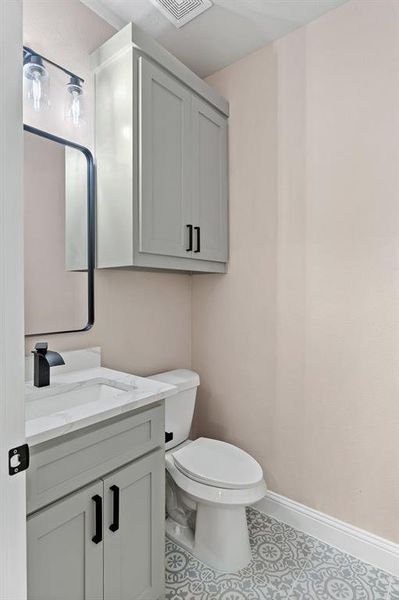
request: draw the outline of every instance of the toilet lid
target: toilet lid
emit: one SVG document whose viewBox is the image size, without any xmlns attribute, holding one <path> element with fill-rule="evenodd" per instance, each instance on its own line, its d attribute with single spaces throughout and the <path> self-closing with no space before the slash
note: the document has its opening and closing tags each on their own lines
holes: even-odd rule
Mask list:
<svg viewBox="0 0 399 600">
<path fill-rule="evenodd" d="M 174 462 L 177 468 L 187 476 L 193 480 L 213 486 L 230 489 L 239 489 L 252 487 L 260 483 L 263 479 L 262 469 L 255 459 L 242 450 L 235 446 L 221 441 L 205 438 L 200 438 L 173 453 Z"/>
</svg>

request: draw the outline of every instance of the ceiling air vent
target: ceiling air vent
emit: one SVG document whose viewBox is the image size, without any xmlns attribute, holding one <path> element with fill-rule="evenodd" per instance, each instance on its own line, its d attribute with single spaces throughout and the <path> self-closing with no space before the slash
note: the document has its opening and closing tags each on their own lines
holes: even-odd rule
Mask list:
<svg viewBox="0 0 399 600">
<path fill-rule="evenodd" d="M 178 29 L 193 19 L 212 6 L 211 0 L 150 0 L 164 15 L 170 21 L 171 21 Z"/>
</svg>

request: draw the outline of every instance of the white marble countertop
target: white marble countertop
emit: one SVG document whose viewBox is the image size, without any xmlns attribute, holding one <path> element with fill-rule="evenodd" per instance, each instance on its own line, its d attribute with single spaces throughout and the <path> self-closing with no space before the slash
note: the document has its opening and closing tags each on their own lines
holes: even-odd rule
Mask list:
<svg viewBox="0 0 399 600">
<path fill-rule="evenodd" d="M 50 387 L 35 388 L 31 380 L 25 383 L 26 418 L 26 442 L 32 446 L 97 423 L 124 413 L 148 406 L 175 393 L 176 387 L 161 382 L 101 367 L 51 374 Z"/>
</svg>

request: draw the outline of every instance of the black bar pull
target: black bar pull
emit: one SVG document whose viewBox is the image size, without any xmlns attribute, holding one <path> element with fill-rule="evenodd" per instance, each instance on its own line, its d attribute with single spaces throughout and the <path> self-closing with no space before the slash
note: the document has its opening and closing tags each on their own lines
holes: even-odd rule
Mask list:
<svg viewBox="0 0 399 600">
<path fill-rule="evenodd" d="M 95 534 L 92 538 L 92 541 L 96 544 L 102 541 L 103 534 L 102 527 L 102 497 L 97 494 L 92 497 L 92 499 L 95 505 Z"/>
<path fill-rule="evenodd" d="M 200 231 L 200 227 L 199 228 L 198 226 L 194 227 L 195 232 L 196 230 L 197 236 L 197 246 L 195 251 L 194 249 L 194 253 L 199 253 L 201 250 L 201 246 Z"/>
<path fill-rule="evenodd" d="M 118 486 L 112 485 L 109 490 L 113 493 L 113 521 L 109 527 L 112 532 L 116 532 L 119 528 L 119 514 L 120 494 L 120 490 Z"/>
<path fill-rule="evenodd" d="M 186 248 L 187 253 L 188 252 L 193 250 L 193 226 L 190 224 L 186 225 L 189 231 L 189 241 L 188 248 Z"/>
</svg>

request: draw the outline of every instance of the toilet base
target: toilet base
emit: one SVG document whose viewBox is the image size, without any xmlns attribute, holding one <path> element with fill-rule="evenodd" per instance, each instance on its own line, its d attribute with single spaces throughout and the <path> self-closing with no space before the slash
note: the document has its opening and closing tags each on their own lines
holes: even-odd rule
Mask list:
<svg viewBox="0 0 399 600">
<path fill-rule="evenodd" d="M 247 566 L 251 559 L 251 553 L 245 507 L 241 506 L 236 507 L 216 506 L 200 504 L 197 511 L 195 541 L 193 553 L 200 560 L 218 570 L 228 572 L 235 572 Z"/>
<path fill-rule="evenodd" d="M 172 541 L 176 543 L 184 549 L 193 554 L 194 542 L 194 534 L 192 530 L 188 525 L 184 526 L 180 524 L 170 517 L 167 517 L 165 524 L 165 528 L 166 536 Z"/>
<path fill-rule="evenodd" d="M 187 526 L 182 526 L 169 517 L 166 522 L 166 532 L 168 537 L 187 550 L 204 563 L 216 570 L 230 573 L 235 572 L 247 566 L 251 559 L 251 553 L 245 506 L 232 507 L 203 504 L 197 504 L 195 533 Z"/>
</svg>

